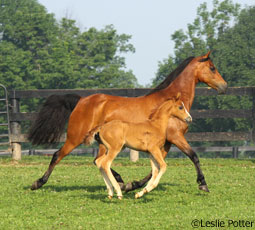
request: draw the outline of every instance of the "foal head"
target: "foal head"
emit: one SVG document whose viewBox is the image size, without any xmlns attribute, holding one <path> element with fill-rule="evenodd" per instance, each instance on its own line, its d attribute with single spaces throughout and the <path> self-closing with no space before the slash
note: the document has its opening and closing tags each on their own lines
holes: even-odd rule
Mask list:
<svg viewBox="0 0 255 230">
<path fill-rule="evenodd" d="M 170 98 L 162 104 L 160 105 L 158 109 L 154 111 L 155 112 L 151 114 L 150 119 L 154 119 L 159 120 L 163 117 L 168 118 L 172 117 L 171 116 L 179 118 L 179 119 L 188 123 L 189 123 L 192 121 L 192 117 L 191 116 L 185 107 L 183 102 L 180 100 L 181 94 L 179 91 L 176 96 L 171 98 Z"/>
<path fill-rule="evenodd" d="M 208 52 L 206 55 L 195 58 L 197 59 L 197 63 L 195 71 L 196 71 L 196 77 L 198 82 L 202 82 L 217 90 L 219 94 L 222 94 L 226 92 L 227 87 L 227 83 L 222 77 L 214 65 L 212 61 L 209 56 L 211 52 Z"/>
<path fill-rule="evenodd" d="M 171 109 L 169 109 L 170 115 L 171 116 L 173 116 L 179 118 L 179 119 L 184 121 L 188 123 L 192 122 L 192 118 L 191 116 L 185 107 L 184 103 L 180 100 L 181 94 L 182 93 L 177 93 L 177 96 L 173 98 L 173 105 Z"/>
</svg>

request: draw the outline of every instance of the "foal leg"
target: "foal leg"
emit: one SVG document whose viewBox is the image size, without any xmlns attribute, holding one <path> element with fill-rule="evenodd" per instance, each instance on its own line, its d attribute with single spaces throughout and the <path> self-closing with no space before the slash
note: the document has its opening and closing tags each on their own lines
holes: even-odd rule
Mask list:
<svg viewBox="0 0 255 230">
<path fill-rule="evenodd" d="M 137 193 L 135 197 L 138 198 L 154 189 L 158 184 L 160 180 L 160 179 L 165 172 L 166 170 L 166 164 L 163 158 L 161 151 L 158 149 L 153 149 L 155 150 L 151 151 L 152 157 L 153 168 L 157 168 L 156 172 L 157 171 L 159 170 L 156 177 L 152 176 L 152 178 L 144 189 L 139 193 Z M 153 170 L 153 174 L 154 172 L 156 170 Z"/>
<path fill-rule="evenodd" d="M 125 192 L 128 192 L 136 189 L 139 188 L 143 187 L 151 178 L 152 177 L 152 173 L 151 171 L 148 175 L 141 180 L 139 181 L 135 181 L 127 183 L 125 187 Z M 166 142 L 164 146 L 161 150 L 163 157 L 164 158 L 165 158 L 170 149 L 171 145 L 171 143 L 167 141 Z"/>
<path fill-rule="evenodd" d="M 158 174 L 159 168 L 156 164 L 155 165 L 152 158 L 153 158 L 150 154 L 150 159 L 152 170 L 152 175 L 149 181 L 148 182 L 147 186 L 141 191 L 135 194 L 135 197 L 136 199 L 142 196 L 146 193 L 147 193 L 147 189 L 146 189 L 147 187 L 152 185 L 154 180 L 155 180 Z"/>
<path fill-rule="evenodd" d="M 154 164 L 157 165 L 159 165 L 159 172 L 156 178 L 153 182 L 151 186 L 150 184 L 150 187 L 147 188 L 147 190 L 148 192 L 157 187 L 162 176 L 165 173 L 167 165 L 166 164 L 163 158 L 161 158 L 159 162 L 158 164 L 158 162 L 159 158 L 158 160 L 154 160 Z"/>
<path fill-rule="evenodd" d="M 184 134 L 180 135 L 179 134 L 178 138 L 173 138 L 175 139 L 171 142 L 174 144 L 182 151 L 188 156 L 195 166 L 197 173 L 197 182 L 199 185 L 199 189 L 205 191 L 205 192 L 209 192 L 209 190 L 205 180 L 204 175 L 200 166 L 200 164 L 199 159 L 197 155 L 192 149 L 188 143 L 183 135 Z"/>
<path fill-rule="evenodd" d="M 118 183 L 112 173 L 110 167 L 112 162 L 117 155 L 121 149 L 121 147 L 119 148 L 113 149 L 109 148 L 108 151 L 107 155 L 103 158 L 101 166 L 101 169 L 103 169 L 111 183 L 115 190 L 116 190 L 118 199 L 122 200 L 122 194 L 121 189 Z"/>
<path fill-rule="evenodd" d="M 156 176 L 155 180 L 153 180 L 152 184 L 148 184 L 146 187 L 147 192 L 149 192 L 153 189 L 157 187 L 160 180 L 163 174 L 165 173 L 167 165 L 166 164 L 163 158 L 162 154 L 160 154 L 158 150 L 157 151 L 153 151 L 152 154 L 153 155 L 152 159 L 155 168 L 156 166 L 159 171 L 158 175 Z"/>
<path fill-rule="evenodd" d="M 101 155 L 97 156 L 97 157 L 94 162 L 98 168 L 103 178 L 107 188 L 108 194 L 108 198 L 111 199 L 112 199 L 112 198 L 114 194 L 114 190 L 112 185 L 108 177 L 105 172 L 102 168 L 101 165 L 102 165 L 102 161 L 106 155 L 104 154 L 105 155 Z M 106 147 L 105 150 L 107 151 Z"/>
<path fill-rule="evenodd" d="M 101 144 L 99 144 L 99 150 L 98 154 L 94 160 L 94 164 L 96 164 L 97 159 L 101 158 L 103 156 L 107 153 L 107 149 L 106 149 L 105 145 Z M 111 171 L 113 175 L 119 184 L 119 185 L 121 188 L 121 190 L 124 190 L 125 188 L 124 182 L 119 174 L 111 168 Z"/>
<path fill-rule="evenodd" d="M 159 168 L 157 164 L 155 164 L 154 159 L 152 155 L 150 155 L 150 159 L 152 170 L 152 176 L 148 183 L 147 183 L 146 187 L 149 186 L 151 186 L 155 180 L 158 175 L 159 171 Z"/>
</svg>

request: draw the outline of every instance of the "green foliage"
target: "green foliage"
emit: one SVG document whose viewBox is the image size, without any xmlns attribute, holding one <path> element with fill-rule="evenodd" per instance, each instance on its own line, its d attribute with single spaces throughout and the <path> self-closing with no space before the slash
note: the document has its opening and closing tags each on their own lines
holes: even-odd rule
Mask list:
<svg viewBox="0 0 255 230">
<path fill-rule="evenodd" d="M 242 10 L 239 16 L 236 24 L 225 33 L 219 37 L 218 42 L 215 46 L 215 62 L 220 72 L 228 82 L 229 86 L 251 86 L 255 85 L 255 81 L 254 77 L 255 71 L 255 19 L 255 7 L 250 7 Z"/>
<path fill-rule="evenodd" d="M 43 6 L 39 4 L 37 0 L 11 0 L 7 1 L 1 0 L 0 17 L 0 82 L 6 85 L 10 89 L 31 89 L 35 88 L 39 89 L 48 88 L 62 89 L 67 88 L 94 88 L 127 87 L 138 87 L 137 80 L 132 72 L 125 69 L 125 59 L 120 55 L 129 52 L 134 52 L 134 48 L 129 42 L 131 36 L 124 34 L 118 34 L 113 26 L 107 26 L 101 30 L 91 28 L 83 32 L 76 26 L 76 21 L 64 18 L 58 23 L 53 14 L 49 14 Z"/>
<path fill-rule="evenodd" d="M 200 5 L 197 10 L 197 16 L 192 24 L 187 24 L 187 31 L 185 32 L 181 29 L 173 33 L 171 37 L 175 44 L 174 56 L 170 55 L 168 59 L 163 61 L 164 62 L 159 63 L 159 70 L 156 77 L 153 81 L 154 85 L 160 83 L 158 82 L 165 78 L 165 74 L 169 73 L 185 59 L 190 56 L 199 56 L 208 52 L 208 50 L 214 50 L 215 46 L 218 42 L 219 37 L 226 32 L 237 19 L 240 11 L 240 5 L 236 4 L 233 4 L 231 0 L 226 0 L 222 1 L 214 0 L 213 3 L 213 8 L 211 12 L 208 11 L 206 2 Z M 168 71 L 162 71 L 162 69 L 167 69 L 168 66 Z"/>
<path fill-rule="evenodd" d="M 214 47 L 214 62 L 219 71 L 230 86 L 255 86 L 254 74 L 255 46 L 254 32 L 255 28 L 255 7 L 250 7 L 241 11 L 238 17 L 236 24 L 219 37 L 217 42 Z M 220 108 L 224 109 L 252 109 L 252 98 L 246 97 L 229 96 L 227 97 L 218 97 L 208 100 L 207 104 L 210 109 Z M 229 119 L 217 123 L 211 120 L 206 122 L 211 126 L 213 130 L 216 125 L 221 126 L 225 128 L 225 130 L 233 130 L 237 131 L 251 129 L 251 121 L 240 119 Z"/>
<path fill-rule="evenodd" d="M 172 35 L 172 39 L 175 43 L 175 48 L 174 55 L 163 61 L 159 64 L 159 68 L 156 77 L 153 81 L 153 85 L 157 85 L 163 79 L 186 58 L 190 56 L 199 56 L 206 53 L 209 50 L 213 50 L 212 57 L 213 61 L 220 73 L 227 82 L 229 86 L 255 86 L 255 80 L 254 76 L 255 72 L 255 38 L 255 6 L 242 9 L 239 4 L 235 4 L 230 0 L 213 0 L 213 9 L 209 11 L 206 3 L 201 4 L 197 10 L 197 16 L 192 24 L 187 24 L 187 31 L 179 30 Z M 218 96 L 216 97 L 195 97 L 192 109 L 251 109 L 252 103 L 252 98 L 247 97 L 227 96 L 222 97 Z M 244 131 L 251 130 L 251 121 L 240 119 L 198 119 L 190 126 L 190 131 Z"/>
<path fill-rule="evenodd" d="M 85 157 L 67 157 L 57 166 L 47 184 L 37 191 L 31 191 L 30 186 L 35 179 L 39 178 L 46 169 L 50 160 L 50 157 L 36 157 L 24 157 L 20 163 L 13 163 L 8 159 L 0 158 L 0 213 L 1 217 L 0 229 L 76 229 L 134 229 L 192 229 L 191 222 L 194 218 L 205 221 L 221 220 L 225 222 L 229 219 L 236 220 L 254 220 L 255 206 L 254 188 L 254 162 L 246 160 L 201 159 L 201 164 L 211 193 L 205 193 L 198 190 L 196 182 L 196 172 L 190 160 L 186 159 L 177 159 L 166 160 L 169 166 L 162 178 L 157 188 L 138 200 L 133 199 L 135 192 L 126 193 L 120 202 L 115 195 L 112 200 L 108 200 L 106 188 L 103 180 L 98 170 L 92 163 L 93 159 Z M 123 177 L 126 182 L 134 179 L 138 179 L 150 171 L 150 164 L 148 159 L 140 160 L 135 164 L 125 159 L 117 159 L 113 166 Z M 242 229 L 240 228 L 226 228 L 230 229 Z"/>
</svg>

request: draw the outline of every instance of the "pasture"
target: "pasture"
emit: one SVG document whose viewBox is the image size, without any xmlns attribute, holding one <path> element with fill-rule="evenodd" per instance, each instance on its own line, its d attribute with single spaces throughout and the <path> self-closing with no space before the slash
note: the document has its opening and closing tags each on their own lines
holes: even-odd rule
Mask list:
<svg viewBox="0 0 255 230">
<path fill-rule="evenodd" d="M 75 156 L 68 156 L 57 166 L 47 184 L 39 190 L 31 191 L 30 187 L 33 181 L 42 175 L 48 166 L 51 157 L 44 157 L 33 156 L 24 158 L 18 163 L 14 162 L 9 158 L 0 158 L 0 229 L 90 229 L 192 229 L 191 223 L 195 218 L 205 225 L 202 229 L 217 229 L 212 226 L 222 220 L 225 225 L 219 229 L 255 229 L 255 211 L 255 160 L 221 159 L 201 159 L 201 164 L 211 193 L 200 192 L 196 183 L 196 173 L 191 161 L 187 159 L 167 159 L 167 171 L 163 176 L 158 187 L 150 193 L 139 199 L 134 199 L 135 191 L 125 194 L 121 202 L 115 195 L 112 200 L 108 200 L 105 185 L 99 171 L 92 163 L 93 159 L 89 157 Z M 133 163 L 124 158 L 117 158 L 113 163 L 113 168 L 122 175 L 125 182 L 135 179 L 139 179 L 148 174 L 151 168 L 148 159 L 140 159 L 139 162 Z M 229 220 L 238 221 L 253 221 L 253 227 L 229 227 Z"/>
</svg>

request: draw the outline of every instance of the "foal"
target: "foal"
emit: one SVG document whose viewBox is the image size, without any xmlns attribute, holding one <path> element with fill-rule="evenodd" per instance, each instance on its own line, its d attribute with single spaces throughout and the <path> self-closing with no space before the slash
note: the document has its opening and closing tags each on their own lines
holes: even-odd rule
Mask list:
<svg viewBox="0 0 255 230">
<path fill-rule="evenodd" d="M 135 198 L 138 198 L 149 192 L 157 186 L 161 177 L 166 169 L 166 164 L 162 155 L 162 151 L 166 140 L 166 132 L 169 118 L 173 116 L 190 123 L 193 120 L 180 99 L 180 93 L 178 93 L 176 97 L 169 99 L 160 105 L 153 113 L 147 121 L 138 123 L 125 122 L 118 120 L 111 121 L 95 128 L 85 137 L 84 144 L 90 144 L 94 141 L 95 134 L 99 133 L 99 141 L 108 149 L 107 153 L 96 159 L 95 162 L 103 177 L 107 187 L 109 200 L 113 197 L 113 189 L 116 190 L 118 198 L 122 200 L 122 194 L 121 189 L 110 169 L 111 163 L 124 146 L 137 150 L 150 153 L 150 157 L 152 169 L 152 176 L 146 187 L 140 192 L 136 193 Z"/>
</svg>

